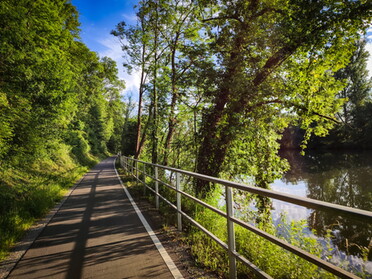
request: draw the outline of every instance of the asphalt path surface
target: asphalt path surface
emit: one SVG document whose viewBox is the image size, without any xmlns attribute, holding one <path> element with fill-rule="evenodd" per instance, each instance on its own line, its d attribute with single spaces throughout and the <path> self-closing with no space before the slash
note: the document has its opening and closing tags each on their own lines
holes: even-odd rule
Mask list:
<svg viewBox="0 0 372 279">
<path fill-rule="evenodd" d="M 12 271 L 8 278 L 62 278 L 66 279 L 83 278 L 174 278 L 141 222 L 122 188 L 113 166 L 114 156 L 101 162 L 89 172 L 85 176 L 30 248 Z"/>
</svg>

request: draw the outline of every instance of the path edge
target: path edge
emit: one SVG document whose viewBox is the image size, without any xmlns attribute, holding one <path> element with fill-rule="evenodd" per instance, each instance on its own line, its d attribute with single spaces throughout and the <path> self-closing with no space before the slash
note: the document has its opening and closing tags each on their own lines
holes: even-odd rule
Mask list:
<svg viewBox="0 0 372 279">
<path fill-rule="evenodd" d="M 151 227 L 143 215 L 141 211 L 138 207 L 128 190 L 124 185 L 117 171 L 116 166 L 116 161 L 117 157 L 116 157 L 113 164 L 115 172 L 120 183 L 131 204 L 146 230 L 151 239 L 156 247 L 168 268 L 171 273 L 175 279 L 184 279 L 183 275 L 181 273 L 171 258 Z"/>
</svg>

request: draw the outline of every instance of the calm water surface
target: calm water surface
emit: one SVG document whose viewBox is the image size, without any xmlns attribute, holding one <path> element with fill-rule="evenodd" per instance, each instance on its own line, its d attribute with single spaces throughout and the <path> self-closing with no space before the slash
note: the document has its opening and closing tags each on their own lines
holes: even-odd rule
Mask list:
<svg viewBox="0 0 372 279">
<path fill-rule="evenodd" d="M 337 153 L 333 152 L 315 153 L 309 153 L 304 156 L 299 155 L 298 152 L 287 152 L 282 154 L 283 157 L 287 158 L 291 166 L 291 170 L 282 177 L 282 179 L 275 181 L 272 186 L 273 190 L 347 206 L 372 211 L 372 152 L 356 153 Z M 372 261 L 372 224 L 361 223 L 348 217 L 334 216 L 336 215 L 323 211 L 313 210 L 279 201 L 273 199 L 274 207 L 273 214 L 274 220 L 278 220 L 280 214 L 285 213 L 288 220 L 299 220 L 306 219 L 309 227 L 315 230 L 318 237 L 322 237 L 326 234 L 327 228 L 331 230 L 334 236 L 333 243 L 338 251 L 342 254 L 350 254 L 356 256 L 360 256 L 361 247 L 369 247 L 369 261 Z M 368 266 L 371 265 L 368 269 L 372 270 L 372 262 L 368 262 Z"/>
</svg>

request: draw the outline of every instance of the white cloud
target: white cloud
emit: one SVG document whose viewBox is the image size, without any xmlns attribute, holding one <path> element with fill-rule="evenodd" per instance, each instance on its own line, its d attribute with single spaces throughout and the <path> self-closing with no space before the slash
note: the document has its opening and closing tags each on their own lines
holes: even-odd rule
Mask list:
<svg viewBox="0 0 372 279">
<path fill-rule="evenodd" d="M 103 38 L 99 39 L 98 40 L 99 43 L 106 48 L 106 49 L 100 52 L 100 56 L 107 56 L 115 60 L 116 62 L 118 59 L 122 59 L 122 51 L 121 46 L 119 40 L 115 37 L 111 35 Z"/>
<path fill-rule="evenodd" d="M 134 25 L 135 25 L 137 21 L 137 17 L 136 14 L 131 13 L 129 14 L 122 14 L 123 17 L 125 22 L 127 23 L 125 24 Z"/>
</svg>

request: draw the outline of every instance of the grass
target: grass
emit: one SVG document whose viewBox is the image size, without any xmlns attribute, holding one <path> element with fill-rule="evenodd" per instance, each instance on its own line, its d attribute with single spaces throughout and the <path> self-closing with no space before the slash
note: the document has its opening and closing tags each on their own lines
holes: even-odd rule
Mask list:
<svg viewBox="0 0 372 279">
<path fill-rule="evenodd" d="M 88 166 L 82 166 L 77 163 L 71 155 L 67 146 L 60 145 L 58 149 L 54 152 L 53 156 L 45 156 L 37 159 L 31 162 L 26 159 L 23 162 L 30 162 L 29 164 L 18 164 L 15 166 L 11 164 L 3 165 L 0 174 L 0 260 L 4 260 L 12 247 L 36 221 L 46 215 L 83 174 L 88 170 Z M 90 163 L 91 165 L 96 162 L 92 157 Z"/>
</svg>

